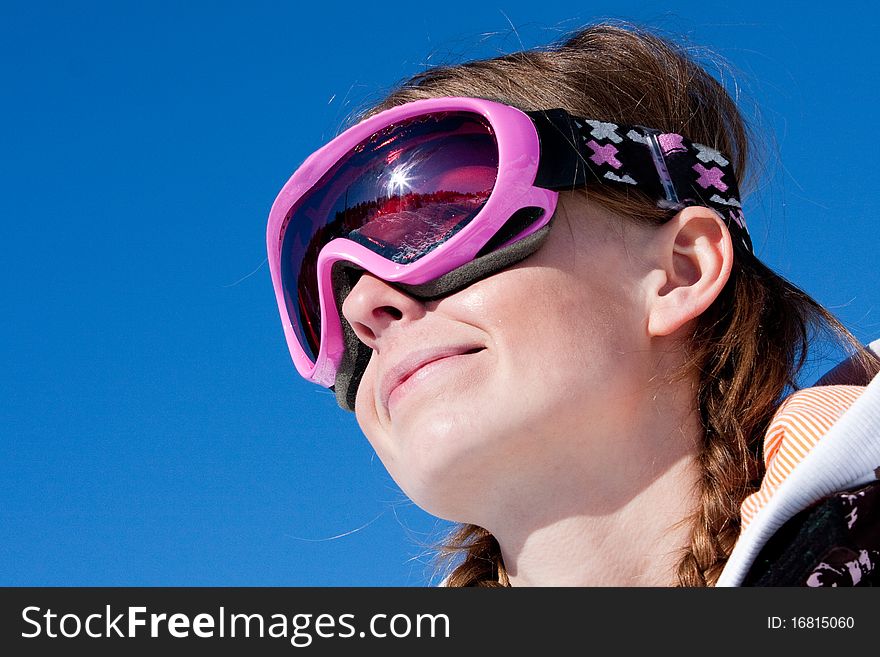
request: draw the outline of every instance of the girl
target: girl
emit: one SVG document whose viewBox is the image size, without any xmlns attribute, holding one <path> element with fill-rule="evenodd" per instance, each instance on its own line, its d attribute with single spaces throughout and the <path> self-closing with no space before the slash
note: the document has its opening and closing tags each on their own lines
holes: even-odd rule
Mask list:
<svg viewBox="0 0 880 657">
<path fill-rule="evenodd" d="M 735 104 L 720 84 L 673 43 L 633 26 L 599 24 L 548 48 L 428 70 L 403 84 L 344 133 L 307 159 L 281 191 L 270 213 L 267 240 L 273 283 L 291 354 L 302 376 L 335 390 L 340 406 L 355 412 L 360 426 L 392 477 L 414 502 L 432 514 L 461 524 L 442 551 L 453 558 L 446 585 L 667 585 L 867 583 L 880 577 L 876 471 L 880 461 L 880 360 L 813 299 L 763 265 L 753 252 L 738 189 L 748 170 L 748 132 Z M 812 330 L 829 328 L 854 355 L 824 386 L 794 392 Z"/>
</svg>

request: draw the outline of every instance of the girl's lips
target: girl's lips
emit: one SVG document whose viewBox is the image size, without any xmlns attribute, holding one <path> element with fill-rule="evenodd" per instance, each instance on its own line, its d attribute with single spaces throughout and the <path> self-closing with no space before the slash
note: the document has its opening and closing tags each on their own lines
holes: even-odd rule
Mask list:
<svg viewBox="0 0 880 657">
<path fill-rule="evenodd" d="M 383 407 L 388 411 L 392 395 L 399 397 L 402 392 L 414 385 L 430 371 L 437 369 L 442 361 L 453 359 L 460 356 L 470 355 L 486 349 L 482 345 L 466 344 L 417 351 L 412 353 L 386 372 L 382 379 L 380 390 L 380 401 Z"/>
</svg>

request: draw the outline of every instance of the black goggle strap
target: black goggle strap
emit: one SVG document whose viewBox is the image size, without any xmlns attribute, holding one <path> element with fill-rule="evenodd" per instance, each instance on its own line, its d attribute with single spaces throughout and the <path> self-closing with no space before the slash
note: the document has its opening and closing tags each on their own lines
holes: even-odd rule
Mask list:
<svg viewBox="0 0 880 657">
<path fill-rule="evenodd" d="M 535 186 L 558 191 L 577 189 L 596 182 L 627 188 L 635 188 L 656 201 L 658 207 L 674 213 L 688 206 L 699 205 L 709 207 L 717 211 L 727 224 L 734 239 L 738 239 L 748 251 L 753 252 L 752 243 L 744 220 L 737 181 L 730 159 L 715 149 L 695 143 L 676 133 L 666 133 L 641 126 L 630 126 L 571 116 L 564 108 L 526 112 L 535 124 L 540 141 L 541 155 Z"/>
</svg>

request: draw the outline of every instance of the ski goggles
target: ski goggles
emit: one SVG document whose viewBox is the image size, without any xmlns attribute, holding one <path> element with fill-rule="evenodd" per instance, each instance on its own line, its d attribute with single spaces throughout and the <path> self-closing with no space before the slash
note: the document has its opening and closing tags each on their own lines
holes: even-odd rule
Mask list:
<svg viewBox="0 0 880 657">
<path fill-rule="evenodd" d="M 611 185 L 645 195 L 672 216 L 686 206 L 699 205 L 715 209 L 747 251 L 752 249 L 742 214 L 737 184 L 730 161 L 720 152 L 674 133 L 572 116 L 563 109 L 525 111 L 497 102 L 476 98 L 446 97 L 415 101 L 383 111 L 351 127 L 308 157 L 283 187 L 270 210 L 267 231 L 267 247 L 272 281 L 290 354 L 299 373 L 308 380 L 335 390 L 339 404 L 350 411 L 371 350 L 360 342 L 340 312 L 343 300 L 364 270 L 418 298 L 432 298 L 448 294 L 524 258 L 539 248 L 549 229 L 559 192 L 596 184 Z"/>
</svg>

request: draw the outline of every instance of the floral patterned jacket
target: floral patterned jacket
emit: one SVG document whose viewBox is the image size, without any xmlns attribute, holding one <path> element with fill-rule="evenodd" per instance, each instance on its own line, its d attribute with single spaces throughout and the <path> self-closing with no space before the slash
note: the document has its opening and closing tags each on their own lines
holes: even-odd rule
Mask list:
<svg viewBox="0 0 880 657">
<path fill-rule="evenodd" d="M 854 490 L 831 495 L 793 517 L 765 544 L 742 583 L 745 586 L 804 586 L 813 587 L 880 586 L 880 482 L 875 482 Z"/>
</svg>

